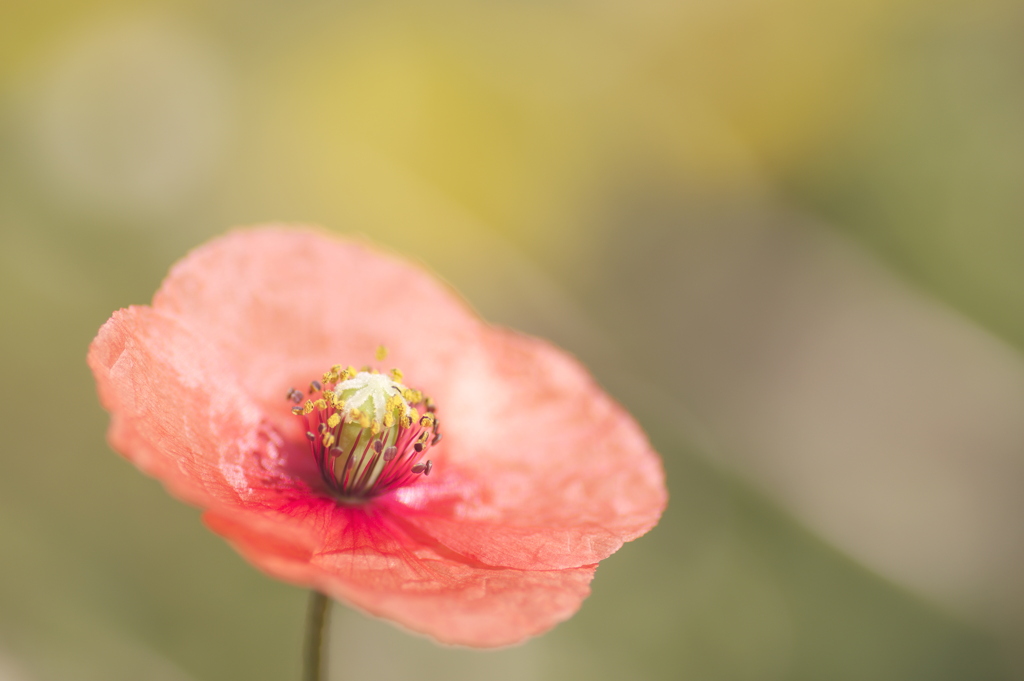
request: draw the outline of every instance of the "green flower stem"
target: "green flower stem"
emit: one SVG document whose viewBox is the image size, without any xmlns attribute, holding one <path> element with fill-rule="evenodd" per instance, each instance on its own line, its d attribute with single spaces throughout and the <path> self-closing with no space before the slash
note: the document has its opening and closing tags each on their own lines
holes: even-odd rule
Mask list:
<svg viewBox="0 0 1024 681">
<path fill-rule="evenodd" d="M 327 677 L 322 674 L 325 663 L 324 645 L 328 622 L 329 599 L 324 595 L 313 589 L 310 593 L 308 607 L 307 624 L 305 641 L 303 681 L 321 681 Z"/>
</svg>

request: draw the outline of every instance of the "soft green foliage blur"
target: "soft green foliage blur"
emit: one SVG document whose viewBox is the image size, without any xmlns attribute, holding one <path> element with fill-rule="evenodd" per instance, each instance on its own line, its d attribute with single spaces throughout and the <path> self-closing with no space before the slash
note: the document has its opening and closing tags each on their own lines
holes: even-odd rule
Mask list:
<svg viewBox="0 0 1024 681">
<path fill-rule="evenodd" d="M 600 0 L 385 2 L 6 0 L 0 6 L 0 413 L 0 681 L 297 679 L 305 592 L 261 575 L 200 524 L 197 511 L 176 501 L 106 447 L 106 423 L 84 360 L 88 341 L 115 308 L 148 302 L 169 266 L 195 245 L 233 226 L 273 221 L 318 223 L 338 232 L 361 234 L 420 261 L 449 281 L 487 318 L 552 339 L 578 355 L 643 424 L 665 461 L 672 503 L 658 528 L 600 565 L 591 597 L 573 619 L 526 645 L 494 653 L 443 648 L 337 606 L 330 650 L 334 679 L 627 679 L 727 681 L 983 681 L 1024 677 L 1024 590 L 1019 579 L 1024 539 L 1024 310 L 1024 3 L 1008 0 Z"/>
</svg>

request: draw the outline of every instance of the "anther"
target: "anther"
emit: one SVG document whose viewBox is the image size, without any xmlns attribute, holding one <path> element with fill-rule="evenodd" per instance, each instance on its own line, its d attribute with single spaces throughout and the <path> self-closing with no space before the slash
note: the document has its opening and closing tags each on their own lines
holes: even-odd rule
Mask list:
<svg viewBox="0 0 1024 681">
<path fill-rule="evenodd" d="M 336 365 L 323 375 L 323 381 L 313 380 L 305 394 L 293 388 L 287 392 L 287 399 L 295 402 L 292 413 L 304 417 L 313 456 L 327 485 L 342 498 L 357 500 L 370 498 L 391 489 L 411 483 L 414 476 L 432 474 L 433 462 L 418 459 L 442 438 L 433 402 L 420 391 L 402 384 L 403 373 L 395 368 L 389 375 L 370 367 L 358 371 L 353 367 Z"/>
</svg>

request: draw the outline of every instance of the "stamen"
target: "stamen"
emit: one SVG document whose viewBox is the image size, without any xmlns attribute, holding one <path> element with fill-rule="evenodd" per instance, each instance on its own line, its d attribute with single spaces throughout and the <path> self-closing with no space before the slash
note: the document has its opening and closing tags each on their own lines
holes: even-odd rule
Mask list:
<svg viewBox="0 0 1024 681">
<path fill-rule="evenodd" d="M 414 482 L 419 475 L 429 475 L 433 467 L 432 461 L 420 462 L 423 455 L 441 440 L 435 404 L 420 391 L 401 384 L 404 374 L 398 369 L 382 374 L 368 367 L 358 372 L 351 366 L 343 368 L 339 363 L 323 374 L 324 382 L 310 382 L 310 394 L 320 393 L 315 400 L 309 398 L 300 407 L 303 397 L 299 391 L 291 389 L 286 396 L 297 405 L 290 410 L 305 421 L 312 454 L 329 489 L 343 499 L 355 503 Z"/>
</svg>

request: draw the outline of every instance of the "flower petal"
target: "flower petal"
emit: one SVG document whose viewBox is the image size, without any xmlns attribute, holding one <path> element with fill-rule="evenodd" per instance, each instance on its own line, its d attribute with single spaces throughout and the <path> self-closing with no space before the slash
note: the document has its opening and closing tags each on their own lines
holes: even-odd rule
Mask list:
<svg viewBox="0 0 1024 681">
<path fill-rule="evenodd" d="M 231 505 L 260 496 L 263 491 L 302 484 L 285 472 L 302 467 L 304 460 L 288 462 L 290 450 L 280 434 L 267 423 L 262 412 L 238 386 L 215 349 L 171 317 L 147 307 L 134 307 L 116 312 L 101 329 L 91 345 L 87 359 L 96 379 L 101 402 L 112 415 L 108 436 L 111 446 L 148 474 L 161 480 L 175 496 L 199 506 Z"/>
<path fill-rule="evenodd" d="M 586 596 L 596 565 L 557 571 L 527 571 L 486 567 L 453 554 L 422 536 L 413 536 L 397 519 L 373 507 L 347 508 L 328 500 L 312 498 L 289 507 L 286 513 L 263 508 L 258 512 L 229 514 L 209 512 L 203 516 L 209 527 L 226 538 L 249 561 L 275 578 L 317 589 L 373 615 L 386 618 L 445 643 L 478 647 L 511 645 L 543 632 L 574 614 Z M 312 530 L 298 535 L 319 537 L 316 547 L 295 538 L 296 523 Z"/>
<path fill-rule="evenodd" d="M 655 525 L 668 502 L 660 460 L 633 419 L 596 385 L 585 369 L 573 358 L 544 341 L 500 329 L 489 329 L 477 352 L 463 352 L 455 374 L 437 394 L 444 436 L 433 478 L 398 492 L 397 499 L 408 506 L 405 518 L 452 550 L 490 565 L 531 569 L 558 569 L 596 563 Z"/>
<path fill-rule="evenodd" d="M 404 368 L 417 385 L 444 380 L 446 362 L 474 341 L 482 326 L 467 309 L 459 297 L 420 268 L 353 241 L 338 239 L 320 231 L 271 227 L 232 232 L 201 246 L 175 265 L 154 298 L 153 307 L 173 315 L 221 351 L 234 370 L 236 378 L 257 400 L 278 407 L 287 388 L 304 386 L 336 363 L 359 365 L 374 363 L 375 350 L 383 343 L 389 350 L 388 364 Z"/>
</svg>

